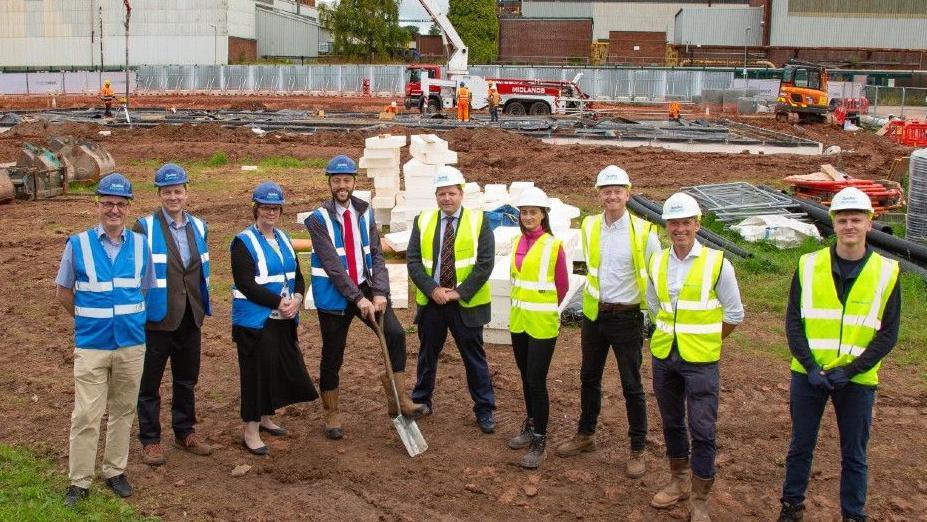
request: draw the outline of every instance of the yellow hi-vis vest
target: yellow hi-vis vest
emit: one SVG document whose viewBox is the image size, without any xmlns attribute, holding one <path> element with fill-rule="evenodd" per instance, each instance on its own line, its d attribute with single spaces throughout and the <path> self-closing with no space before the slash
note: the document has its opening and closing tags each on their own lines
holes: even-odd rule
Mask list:
<svg viewBox="0 0 927 522">
<path fill-rule="evenodd" d="M 829 247 L 801 256 L 798 269 L 801 286 L 801 314 L 807 339 L 816 363 L 825 370 L 849 364 L 866 349 L 880 327 L 885 307 L 899 275 L 899 263 L 876 253 L 872 253 L 845 297 L 845 302 L 841 304 L 833 281 L 831 252 Z M 852 377 L 851 381 L 863 385 L 874 386 L 878 384 L 878 370 L 881 363 L 877 363 L 873 368 Z M 805 369 L 794 357 L 791 362 L 791 370 L 806 374 Z"/>
<path fill-rule="evenodd" d="M 466 280 L 476 263 L 477 257 L 477 243 L 483 220 L 483 212 L 479 211 L 475 212 L 465 208 L 461 212 L 459 222 L 456 227 L 456 234 L 454 244 L 456 277 L 458 284 Z M 432 276 L 435 257 L 433 247 L 435 234 L 439 229 L 439 218 L 444 219 L 439 209 L 435 209 L 421 212 L 418 218 L 418 224 L 420 232 L 420 243 L 422 262 L 427 275 Z M 490 289 L 488 280 L 473 296 L 468 302 L 462 299 L 459 302 L 462 307 L 468 308 L 490 303 L 491 299 Z M 430 299 L 420 289 L 416 287 L 416 302 L 422 306 L 426 305 Z"/>
<path fill-rule="evenodd" d="M 660 308 L 656 316 L 656 328 L 650 341 L 650 350 L 654 357 L 662 359 L 668 358 L 675 338 L 681 359 L 693 363 L 710 363 L 720 360 L 722 341 L 722 325 L 723 311 L 715 290 L 715 286 L 721 272 L 723 260 L 723 252 L 703 246 L 699 255 L 693 262 L 677 298 L 677 302 L 674 310 L 668 288 L 668 270 L 671 247 L 653 256 L 650 263 L 650 275 L 660 301 Z"/>
<path fill-rule="evenodd" d="M 510 329 L 512 333 L 526 333 L 536 339 L 548 339 L 558 337 L 560 321 L 558 303 L 558 295 L 555 282 L 556 265 L 562 242 L 546 232 L 532 245 L 522 260 L 521 270 L 516 267 L 516 250 L 522 235 L 517 236 L 513 243 L 510 258 L 511 296 Z"/>
<path fill-rule="evenodd" d="M 601 265 L 601 230 L 604 214 L 585 217 L 581 225 L 583 250 L 587 269 L 586 283 L 583 293 L 583 313 L 590 321 L 596 321 L 598 314 L 598 305 L 600 297 L 600 290 L 599 269 Z M 629 213 L 630 225 L 629 236 L 632 259 L 637 279 L 637 284 L 641 297 L 641 308 L 646 310 L 646 300 L 647 262 L 645 258 L 648 239 L 654 225 Z"/>
</svg>

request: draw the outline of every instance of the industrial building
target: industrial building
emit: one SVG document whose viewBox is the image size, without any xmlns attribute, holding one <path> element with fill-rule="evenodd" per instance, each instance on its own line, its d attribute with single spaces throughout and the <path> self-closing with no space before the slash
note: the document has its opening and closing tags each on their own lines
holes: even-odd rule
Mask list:
<svg viewBox="0 0 927 522">
<path fill-rule="evenodd" d="M 130 65 L 203 64 L 230 64 L 255 61 L 260 58 L 282 58 L 296 60 L 318 56 L 320 31 L 317 9 L 303 0 L 132 0 L 128 41 Z M 126 40 L 124 23 L 125 8 L 122 0 L 0 0 L 0 67 L 52 68 L 57 67 L 119 67 L 125 64 Z"/>
</svg>

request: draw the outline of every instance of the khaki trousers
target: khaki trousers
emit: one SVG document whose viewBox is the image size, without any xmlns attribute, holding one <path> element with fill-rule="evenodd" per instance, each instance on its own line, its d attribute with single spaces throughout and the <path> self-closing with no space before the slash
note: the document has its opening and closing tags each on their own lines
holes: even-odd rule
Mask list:
<svg viewBox="0 0 927 522">
<path fill-rule="evenodd" d="M 69 459 L 69 478 L 72 485 L 89 489 L 94 475 L 101 420 L 104 412 L 108 412 L 108 418 L 102 472 L 103 477 L 108 479 L 124 473 L 127 465 L 130 434 L 135 415 L 145 351 L 145 344 L 113 350 L 76 349 L 74 360 L 75 402 L 71 420 Z"/>
</svg>

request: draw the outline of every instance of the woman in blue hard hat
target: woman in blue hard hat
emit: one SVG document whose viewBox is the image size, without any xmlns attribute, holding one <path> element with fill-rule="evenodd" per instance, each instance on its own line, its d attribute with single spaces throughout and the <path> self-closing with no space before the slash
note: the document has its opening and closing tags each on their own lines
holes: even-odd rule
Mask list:
<svg viewBox="0 0 927 522">
<path fill-rule="evenodd" d="M 297 322 L 305 285 L 290 238 L 285 232 L 275 227 L 282 213 L 284 197 L 281 187 L 272 181 L 258 184 L 252 198 L 254 223 L 236 236 L 231 243 L 232 270 L 234 279 L 232 312 L 233 338 L 237 345 L 241 384 L 241 418 L 245 422 L 243 442 L 246 449 L 253 454 L 265 455 L 269 450 L 260 437 L 261 431 L 275 436 L 287 436 L 287 430 L 274 423 L 271 418 L 276 409 L 295 403 L 315 400 L 318 396 L 307 370 L 297 343 Z"/>
</svg>

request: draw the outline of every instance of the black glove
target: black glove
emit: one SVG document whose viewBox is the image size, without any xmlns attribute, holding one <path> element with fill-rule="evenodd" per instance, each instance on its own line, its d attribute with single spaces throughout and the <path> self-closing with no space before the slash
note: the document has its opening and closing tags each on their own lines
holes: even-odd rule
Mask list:
<svg viewBox="0 0 927 522">
<path fill-rule="evenodd" d="M 839 390 L 845 387 L 850 382 L 850 378 L 847 373 L 844 367 L 838 367 L 829 371 L 826 375 L 827 379 L 834 389 Z"/>
<path fill-rule="evenodd" d="M 820 367 L 816 365 L 808 371 L 807 376 L 809 384 L 815 389 L 823 391 L 833 391 L 834 386 L 825 374 L 824 375 Z"/>
</svg>

